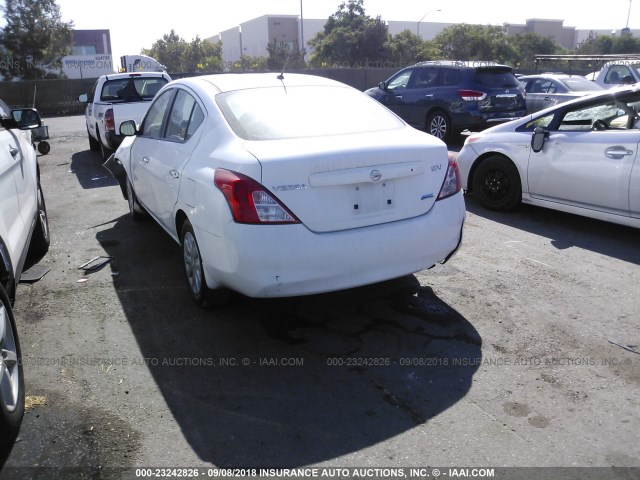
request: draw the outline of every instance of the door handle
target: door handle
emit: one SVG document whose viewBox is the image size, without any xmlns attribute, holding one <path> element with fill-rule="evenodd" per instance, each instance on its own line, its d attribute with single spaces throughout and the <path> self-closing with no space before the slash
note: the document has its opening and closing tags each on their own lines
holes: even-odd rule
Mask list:
<svg viewBox="0 0 640 480">
<path fill-rule="evenodd" d="M 178 179 L 180 175 L 178 171 L 174 170 L 170 170 L 170 174 L 173 178 Z"/>
<path fill-rule="evenodd" d="M 433 94 L 427 94 L 426 93 L 425 98 L 433 98 Z"/>
<path fill-rule="evenodd" d="M 401 95 L 396 95 L 395 98 L 399 100 L 402 100 L 403 96 Z"/>
<path fill-rule="evenodd" d="M 150 160 L 149 157 L 143 157 L 142 160 L 145 164 L 149 163 Z"/>
<path fill-rule="evenodd" d="M 19 151 L 16 147 L 12 146 L 10 146 L 10 150 L 9 148 L 10 154 L 14 157 L 16 157 L 18 155 Z"/>
<path fill-rule="evenodd" d="M 627 149 L 621 146 L 617 146 L 613 147 L 610 147 L 605 150 L 605 155 L 610 158 L 615 159 L 620 159 L 624 156 L 629 156 L 634 154 L 635 152 L 632 150 Z"/>
</svg>

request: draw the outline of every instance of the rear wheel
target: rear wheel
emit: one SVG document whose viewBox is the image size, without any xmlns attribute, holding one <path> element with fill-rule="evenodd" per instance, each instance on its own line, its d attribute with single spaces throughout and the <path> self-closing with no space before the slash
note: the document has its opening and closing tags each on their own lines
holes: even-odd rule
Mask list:
<svg viewBox="0 0 640 480">
<path fill-rule="evenodd" d="M 0 446 L 5 446 L 13 443 L 18 434 L 24 413 L 24 379 L 21 353 L 16 326 L 10 302 L 4 287 L 0 284 L 0 433 Z"/>
<path fill-rule="evenodd" d="M 29 249 L 29 254 L 35 257 L 41 258 L 48 251 L 50 244 L 50 235 L 48 223 L 48 218 L 46 206 L 42 189 L 40 184 L 37 185 L 37 216 L 36 227 L 34 231 Z"/>
<path fill-rule="evenodd" d="M 110 149 L 105 146 L 104 143 L 103 139 L 101 139 L 99 132 L 97 137 L 99 145 L 99 149 L 101 156 L 103 160 L 107 160 L 111 154 L 112 153 Z"/>
<path fill-rule="evenodd" d="M 451 121 L 448 115 L 444 111 L 436 110 L 428 115 L 426 122 L 427 132 L 428 133 L 444 141 L 450 140 L 451 134 Z"/>
<path fill-rule="evenodd" d="M 473 178 L 473 189 L 474 195 L 480 202 L 484 206 L 489 209 L 505 211 L 511 210 L 518 206 L 522 197 L 521 179 L 517 169 L 511 161 L 503 157 L 495 156 L 486 159 L 478 166 Z"/>
<path fill-rule="evenodd" d="M 146 216 L 146 212 L 139 202 L 136 195 L 130 180 L 126 177 L 127 201 L 128 199 L 129 210 L 131 215 L 134 220 L 141 220 Z"/>
<path fill-rule="evenodd" d="M 93 137 L 92 137 L 90 133 L 86 134 L 88 135 L 89 146 L 91 151 L 99 151 L 100 149 L 100 143 Z"/>
<path fill-rule="evenodd" d="M 207 287 L 203 267 L 202 259 L 193 228 L 187 219 L 182 226 L 181 241 L 183 249 L 183 257 L 185 274 L 188 288 L 193 298 L 199 306 L 220 306 L 224 304 L 229 300 L 230 292 L 225 289 L 218 289 L 212 290 Z"/>
</svg>

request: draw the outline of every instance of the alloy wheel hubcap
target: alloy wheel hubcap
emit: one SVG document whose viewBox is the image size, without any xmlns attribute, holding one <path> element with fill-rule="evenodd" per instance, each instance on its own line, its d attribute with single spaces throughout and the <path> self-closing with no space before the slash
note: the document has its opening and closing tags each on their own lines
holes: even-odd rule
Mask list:
<svg viewBox="0 0 640 480">
<path fill-rule="evenodd" d="M 18 404 L 19 378 L 17 351 L 14 337 L 9 317 L 6 308 L 0 303 L 0 401 L 9 412 L 13 412 Z"/>
<path fill-rule="evenodd" d="M 184 261 L 186 274 L 190 288 L 194 294 L 198 294 L 201 290 L 202 282 L 202 274 L 201 261 L 196 242 L 194 237 L 190 232 L 186 232 L 184 239 Z"/>
</svg>

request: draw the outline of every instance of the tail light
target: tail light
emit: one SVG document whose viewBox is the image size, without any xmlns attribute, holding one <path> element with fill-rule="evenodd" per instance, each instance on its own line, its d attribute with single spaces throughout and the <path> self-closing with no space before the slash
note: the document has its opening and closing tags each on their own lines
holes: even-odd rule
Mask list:
<svg viewBox="0 0 640 480">
<path fill-rule="evenodd" d="M 115 122 L 114 117 L 113 110 L 114 109 L 111 108 L 107 109 L 104 116 L 104 120 L 105 130 L 110 131 L 115 131 Z"/>
<path fill-rule="evenodd" d="M 300 223 L 293 213 L 286 208 L 279 200 L 272 195 L 260 184 L 254 180 L 242 174 L 222 169 L 216 169 L 214 177 L 214 184 L 224 195 L 233 216 L 235 222 L 246 224 L 291 224 Z"/>
<path fill-rule="evenodd" d="M 449 157 L 448 166 L 444 181 L 439 194 L 436 200 L 441 200 L 449 197 L 459 192 L 462 187 L 460 174 L 458 165 L 454 155 L 449 152 Z"/>
<path fill-rule="evenodd" d="M 458 93 L 461 98 L 466 101 L 482 101 L 487 97 L 487 93 L 478 91 L 470 90 L 459 90 Z"/>
</svg>

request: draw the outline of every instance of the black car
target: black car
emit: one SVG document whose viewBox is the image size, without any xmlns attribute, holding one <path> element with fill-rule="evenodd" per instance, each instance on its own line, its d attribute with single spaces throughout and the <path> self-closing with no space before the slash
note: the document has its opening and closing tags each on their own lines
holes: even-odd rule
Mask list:
<svg viewBox="0 0 640 480">
<path fill-rule="evenodd" d="M 467 129 L 477 131 L 496 124 L 519 118 L 527 114 L 524 90 L 509 66 L 483 61 L 428 61 L 402 69 L 377 87 L 369 89 L 365 92 L 392 110 L 411 125 L 444 140 L 450 140 L 453 134 Z"/>
</svg>

